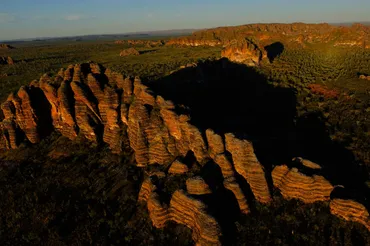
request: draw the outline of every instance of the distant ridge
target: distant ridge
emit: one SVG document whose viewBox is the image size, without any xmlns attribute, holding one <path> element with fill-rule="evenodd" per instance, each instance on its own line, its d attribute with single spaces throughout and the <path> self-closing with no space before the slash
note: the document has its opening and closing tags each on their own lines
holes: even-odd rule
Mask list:
<svg viewBox="0 0 370 246">
<path fill-rule="evenodd" d="M 13 43 L 25 42 L 30 41 L 87 41 L 100 40 L 123 39 L 127 38 L 132 39 L 137 39 L 150 37 L 165 36 L 174 36 L 189 35 L 196 31 L 200 29 L 172 29 L 170 30 L 160 30 L 152 31 L 136 32 L 132 32 L 112 34 L 94 34 L 84 35 L 72 36 L 50 37 L 38 37 L 22 39 L 6 40 L 0 40 L 0 42 Z"/>
</svg>

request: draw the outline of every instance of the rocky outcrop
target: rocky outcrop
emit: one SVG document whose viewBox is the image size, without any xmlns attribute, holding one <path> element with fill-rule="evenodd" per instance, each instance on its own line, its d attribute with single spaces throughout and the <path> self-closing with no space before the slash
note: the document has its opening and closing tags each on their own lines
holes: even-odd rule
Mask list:
<svg viewBox="0 0 370 246">
<path fill-rule="evenodd" d="M 7 65 L 5 64 L 9 65 L 13 65 L 14 63 L 13 59 L 10 57 L 0 57 L 0 65 Z"/>
<path fill-rule="evenodd" d="M 147 206 L 153 225 L 157 228 L 163 228 L 166 224 L 170 220 L 188 227 L 192 230 L 192 237 L 197 245 L 221 245 L 220 240 L 221 230 L 216 220 L 206 212 L 206 207 L 202 202 L 191 197 L 184 190 L 178 190 L 173 193 L 169 206 L 161 202 L 159 194 L 155 190 L 156 188 L 148 177 L 143 183 L 139 195 L 139 201 L 143 202 L 147 202 Z"/>
<path fill-rule="evenodd" d="M 299 48 L 305 47 L 309 44 L 326 44 L 341 47 L 351 47 L 368 48 L 370 40 L 370 27 L 359 24 L 355 24 L 349 27 L 345 26 L 335 26 L 324 23 L 318 24 L 293 23 L 291 24 L 252 24 L 228 27 L 221 27 L 197 31 L 190 36 L 171 39 L 167 44 L 171 45 L 194 46 L 204 45 L 209 46 L 214 46 L 218 45 L 227 46 L 232 40 L 252 37 L 258 43 L 260 47 L 265 47 L 276 41 L 282 42 L 285 46 L 289 46 Z"/>
<path fill-rule="evenodd" d="M 210 46 L 212 47 L 222 45 L 222 42 L 218 41 L 219 40 L 203 39 L 198 39 L 194 37 L 186 37 L 184 38 L 172 39 L 166 43 L 167 45 L 186 46 L 195 46 L 193 47 L 200 46 Z"/>
<path fill-rule="evenodd" d="M 349 221 L 352 221 L 357 222 L 363 225 L 370 231 L 370 216 L 365 206 L 353 200 L 337 199 L 333 199 L 330 203 L 330 210 L 332 214 Z"/>
<path fill-rule="evenodd" d="M 225 179 L 223 183 L 225 188 L 231 191 L 234 195 L 238 203 L 241 213 L 248 214 L 250 211 L 248 203 L 246 198 L 242 190 L 234 177 L 227 177 L 229 178 Z"/>
<path fill-rule="evenodd" d="M 142 46 L 151 47 L 156 47 L 163 46 L 166 42 L 163 40 L 118 40 L 114 42 L 116 43 L 114 44 L 124 44 L 132 46 Z"/>
<path fill-rule="evenodd" d="M 173 174 L 183 174 L 189 171 L 188 166 L 185 164 L 177 160 L 175 160 L 171 165 L 169 169 L 168 173 Z"/>
<path fill-rule="evenodd" d="M 370 76 L 362 75 L 361 76 L 360 74 L 359 79 L 365 80 L 369 80 L 370 82 Z"/>
<path fill-rule="evenodd" d="M 225 149 L 222 137 L 214 132 L 212 129 L 207 129 L 206 131 L 206 135 L 208 146 L 208 150 L 210 157 L 214 158 L 218 155 L 224 153 Z"/>
<path fill-rule="evenodd" d="M 297 162 L 301 165 L 311 169 L 321 169 L 321 166 L 316 163 L 313 162 L 309 160 L 301 158 L 302 157 L 295 157 L 297 158 L 293 158 L 293 162 Z"/>
<path fill-rule="evenodd" d="M 130 48 L 128 49 L 123 50 L 120 52 L 120 56 L 122 57 L 129 56 L 136 56 L 140 55 L 140 52 L 138 51 L 134 48 Z"/>
<path fill-rule="evenodd" d="M 16 48 L 12 46 L 7 44 L 0 44 L 0 49 L 7 49 L 7 50 L 11 49 L 15 49 Z"/>
<path fill-rule="evenodd" d="M 226 149 L 232 154 L 232 158 L 234 163 L 235 169 L 249 184 L 257 200 L 263 203 L 267 203 L 271 201 L 271 197 L 265 176 L 265 173 L 263 167 L 259 162 L 254 152 L 253 148 L 252 143 L 246 140 L 241 140 L 237 138 L 232 134 L 228 133 L 230 134 L 225 134 Z"/>
<path fill-rule="evenodd" d="M 285 165 L 280 166 L 276 166 L 272 172 L 272 177 L 274 186 L 278 188 L 283 196 L 288 199 L 297 199 L 301 200 L 306 203 L 313 203 L 319 201 L 327 201 L 330 199 L 330 195 L 334 187 L 323 177 L 318 175 L 308 176 L 298 171 L 298 169 L 296 168 L 289 169 L 289 167 Z"/>
<path fill-rule="evenodd" d="M 231 61 L 245 64 L 249 66 L 255 66 L 259 65 L 264 55 L 262 51 L 257 45 L 250 41 L 245 39 L 240 39 L 242 40 L 235 40 L 231 41 L 226 47 L 225 46 L 221 53 L 221 57 L 223 57 L 227 58 Z"/>
<path fill-rule="evenodd" d="M 186 180 L 186 188 L 188 193 L 194 195 L 201 195 L 208 194 L 212 193 L 208 185 L 203 179 L 203 178 L 199 176 L 195 176 Z"/>
<path fill-rule="evenodd" d="M 257 158 L 252 143 L 247 140 L 237 138 L 231 133 L 219 134 L 210 129 L 204 132 L 192 124 L 187 113 L 177 113 L 175 104 L 155 94 L 138 78 L 126 77 L 94 63 L 70 65 L 65 69 L 61 69 L 54 78 L 44 75 L 39 80 L 32 81 L 29 86 L 21 87 L 17 93 L 12 93 L 1 106 L 3 113 L 3 120 L 0 124 L 0 149 L 16 149 L 22 141 L 26 140 L 31 143 L 38 143 L 45 135 L 44 128 L 52 128 L 67 138 L 74 139 L 78 137 L 100 144 L 105 143 L 116 153 L 121 153 L 123 143 L 126 139 L 134 153 L 137 166 L 144 168 L 145 177 L 137 199 L 147 204 L 150 216 L 155 227 L 163 228 L 168 220 L 186 225 L 193 230 L 193 238 L 199 245 L 220 244 L 221 228 L 216 218 L 207 213 L 206 204 L 195 198 L 218 199 L 217 195 L 224 194 L 224 189 L 231 191 L 231 202 L 237 202 L 242 213 L 250 213 L 250 204 L 245 194 L 248 184 L 256 200 L 262 203 L 271 202 L 271 197 L 265 175 L 265 170 Z M 326 179 L 319 175 L 309 176 L 286 166 L 276 166 L 272 173 L 273 183 L 287 199 L 296 198 L 308 203 L 328 200 L 333 187 Z M 318 171 L 321 166 L 308 160 L 296 158 L 295 163 L 303 167 Z M 180 179 L 187 191 L 172 189 L 171 183 L 167 188 L 164 184 Z M 206 177 L 210 167 L 220 175 L 214 184 Z"/>
<path fill-rule="evenodd" d="M 221 231 L 219 226 L 215 218 L 210 215 L 206 213 L 206 206 L 202 202 L 191 197 L 181 190 L 177 190 L 173 195 L 171 199 L 169 211 L 171 216 L 171 220 L 172 220 L 178 223 L 183 224 L 192 229 L 193 233 L 193 240 L 199 245 L 221 245 L 220 242 Z"/>
</svg>

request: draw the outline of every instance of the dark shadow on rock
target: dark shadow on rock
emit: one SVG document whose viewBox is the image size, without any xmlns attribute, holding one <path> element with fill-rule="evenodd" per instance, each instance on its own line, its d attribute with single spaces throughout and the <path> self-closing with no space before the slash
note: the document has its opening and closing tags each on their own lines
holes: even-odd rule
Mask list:
<svg viewBox="0 0 370 246">
<path fill-rule="evenodd" d="M 171 100 L 177 105 L 183 105 L 176 110 L 185 110 L 190 113 L 191 123 L 204 132 L 208 127 L 221 134 L 229 132 L 233 132 L 238 138 L 246 138 L 252 141 L 261 160 L 272 164 L 285 162 L 291 159 L 288 146 L 294 131 L 294 120 L 296 116 L 296 98 L 294 90 L 285 88 L 275 87 L 268 83 L 266 77 L 261 74 L 254 68 L 245 65 L 233 63 L 226 59 L 215 61 L 208 61 L 198 64 L 197 67 L 180 70 L 164 78 L 147 84 L 157 95 L 161 95 L 167 100 Z"/>
<path fill-rule="evenodd" d="M 270 63 L 272 63 L 276 57 L 278 57 L 284 50 L 284 45 L 280 42 L 276 42 L 264 47 L 265 51 L 266 49 L 268 60 L 269 58 Z"/>
<path fill-rule="evenodd" d="M 35 109 L 35 113 L 38 119 L 38 121 L 37 130 L 39 134 L 41 139 L 45 138 L 51 134 L 54 128 L 53 127 L 53 123 L 51 115 L 51 106 L 45 95 L 41 89 L 36 87 L 31 87 L 29 93 L 32 106 L 33 109 Z"/>
<path fill-rule="evenodd" d="M 347 188 L 345 190 L 350 190 L 354 199 L 360 202 L 370 209 L 370 200 L 362 199 L 361 198 L 370 197 L 370 190 L 365 183 L 369 178 L 368 174 L 364 166 L 359 165 L 352 152 L 348 150 L 343 146 L 338 143 L 332 141 L 326 129 L 324 118 L 320 113 L 309 113 L 297 119 L 296 134 L 297 141 L 295 143 L 295 155 L 303 157 L 319 164 L 324 169 L 319 172 L 323 175 L 334 185 L 341 185 Z M 341 195 L 336 196 L 339 198 L 341 197 L 346 198 L 347 196 L 341 191 Z M 355 192 L 357 194 L 353 196 Z"/>
<path fill-rule="evenodd" d="M 226 59 L 222 59 L 215 61 L 207 61 L 197 64 L 197 67 L 183 69 L 156 81 L 146 83 L 156 94 L 181 106 L 176 109 L 190 113 L 191 123 L 203 132 L 209 127 L 221 135 L 228 132 L 232 132 L 239 138 L 252 141 L 258 159 L 264 167 L 270 190 L 272 189 L 272 183 L 271 172 L 276 165 L 289 164 L 293 157 L 299 156 L 317 163 L 323 167 L 319 173 L 329 180 L 333 185 L 343 185 L 360 193 L 359 197 L 370 197 L 369 188 L 365 188 L 365 182 L 368 178 L 367 172 L 356 162 L 353 154 L 342 145 L 336 143 L 331 139 L 326 127 L 324 117 L 318 114 L 308 114 L 298 117 L 296 110 L 296 90 L 289 88 L 285 88 L 271 85 L 265 76 L 260 73 L 254 68 L 239 64 L 233 63 Z M 238 181 L 250 204 L 254 200 L 248 184 L 242 177 L 237 177 Z M 213 182 L 207 179 L 207 183 Z"/>
<path fill-rule="evenodd" d="M 239 217 L 240 211 L 235 195 L 229 190 L 224 187 L 223 182 L 224 178 L 223 178 L 221 170 L 219 166 L 212 161 L 210 161 L 203 166 L 201 171 L 201 175 L 212 191 L 212 194 L 199 196 L 202 201 L 207 205 L 207 210 L 218 222 L 221 228 L 222 232 L 222 236 L 221 241 L 225 245 L 233 245 L 235 242 L 236 228 L 235 223 Z"/>
</svg>

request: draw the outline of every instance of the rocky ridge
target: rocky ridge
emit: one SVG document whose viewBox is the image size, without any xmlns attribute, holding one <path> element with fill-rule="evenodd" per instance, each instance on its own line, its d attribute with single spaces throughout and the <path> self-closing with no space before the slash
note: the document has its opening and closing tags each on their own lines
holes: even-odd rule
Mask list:
<svg viewBox="0 0 370 246">
<path fill-rule="evenodd" d="M 118 44 L 124 44 L 132 46 L 141 46 L 152 47 L 156 47 L 163 46 L 166 42 L 163 40 L 118 40 L 113 43 Z"/>
<path fill-rule="evenodd" d="M 163 228 L 168 220 L 186 225 L 193 230 L 193 240 L 200 245 L 219 245 L 222 241 L 224 225 L 220 224 L 216 216 L 207 212 L 208 205 L 205 199 L 224 189 L 232 192 L 241 212 L 246 214 L 250 213 L 249 205 L 253 202 L 246 194 L 240 182 L 240 177 L 248 184 L 256 200 L 261 203 L 269 203 L 273 201 L 266 178 L 266 172 L 256 156 L 252 142 L 238 138 L 231 133 L 219 134 L 210 129 L 203 132 L 190 123 L 190 115 L 177 113 L 173 103 L 152 92 L 139 78 L 129 78 L 93 63 L 71 65 L 66 69 L 61 69 L 54 78 L 44 75 L 37 81 L 32 81 L 29 86 L 22 86 L 17 93 L 12 93 L 1 106 L 4 117 L 0 125 L 1 129 L 0 147 L 4 150 L 17 148 L 24 141 L 38 143 L 53 130 L 72 140 L 79 136 L 94 142 L 108 144 L 114 153 L 122 152 L 123 140 L 127 136 L 131 147 L 134 151 L 137 165 L 145 169 L 159 168 L 158 171 L 148 172 L 139 194 L 138 201 L 146 203 L 154 226 L 158 228 Z M 350 200 L 343 201 L 329 200 L 333 186 L 322 176 L 308 176 L 289 166 L 276 166 L 272 173 L 274 185 L 280 190 L 284 197 L 299 199 L 308 203 L 319 201 L 331 201 L 331 210 L 333 214 L 348 220 L 359 222 L 369 228 L 369 216 L 365 207 L 356 201 Z M 189 167 L 196 164 L 205 174 L 210 166 L 216 166 L 221 178 L 220 183 L 212 184 L 201 172 L 189 177 L 183 187 L 169 194 L 170 200 L 163 199 L 161 187 L 157 182 L 167 182 L 170 173 L 190 175 Z M 178 160 L 189 155 L 194 157 L 195 163 L 183 163 Z M 319 167 L 305 160 L 305 167 Z"/>
<path fill-rule="evenodd" d="M 198 31 L 187 37 L 174 38 L 167 43 L 169 45 L 196 46 L 202 45 L 205 46 L 215 46 L 220 45 L 225 46 L 229 45 L 230 41 L 247 38 L 252 38 L 259 43 L 260 47 L 264 47 L 274 42 L 278 41 L 284 43 L 284 45 L 292 45 L 298 47 L 304 47 L 308 44 L 325 43 L 340 47 L 355 47 L 368 48 L 370 43 L 370 27 L 360 24 L 354 24 L 350 27 L 344 26 L 335 26 L 324 23 L 317 24 L 293 23 L 291 24 L 252 24 L 229 27 L 222 27 Z"/>
<path fill-rule="evenodd" d="M 140 52 L 138 51 L 134 48 L 130 48 L 128 49 L 123 50 L 120 52 L 120 56 L 122 57 L 134 55 L 135 56 L 140 55 Z"/>
</svg>

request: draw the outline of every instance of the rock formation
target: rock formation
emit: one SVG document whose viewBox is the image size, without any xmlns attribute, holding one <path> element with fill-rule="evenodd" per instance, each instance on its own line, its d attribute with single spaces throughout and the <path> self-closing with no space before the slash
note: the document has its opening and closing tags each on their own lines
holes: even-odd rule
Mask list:
<svg viewBox="0 0 370 246">
<path fill-rule="evenodd" d="M 16 48 L 12 46 L 7 44 L 0 44 L 0 49 L 14 49 Z"/>
<path fill-rule="evenodd" d="M 320 24 L 291 23 L 293 24 L 252 24 L 229 27 L 221 27 L 197 31 L 190 36 L 170 39 L 167 44 L 170 45 L 195 46 L 203 45 L 204 46 L 214 46 L 218 45 L 227 46 L 232 40 L 253 37 L 260 45 L 261 48 L 269 45 L 277 40 L 285 45 L 299 48 L 304 47 L 308 44 L 328 44 L 333 46 L 350 47 L 369 48 L 370 38 L 370 27 L 359 24 L 355 24 L 349 27 L 343 26 L 335 26 L 324 23 Z"/>
<path fill-rule="evenodd" d="M 299 199 L 306 203 L 311 203 L 319 201 L 327 201 L 330 199 L 330 195 L 334 187 L 323 177 L 318 175 L 314 175 L 311 177 L 299 172 L 297 168 L 290 169 L 285 165 L 280 166 L 276 166 L 272 172 L 272 175 L 274 186 L 280 189 L 281 193 L 285 198 L 290 199 Z"/>
<path fill-rule="evenodd" d="M 0 57 L 0 65 L 4 65 L 8 64 L 9 65 L 13 65 L 14 63 L 13 59 L 10 57 Z"/>
<path fill-rule="evenodd" d="M 136 56 L 140 55 L 140 52 L 138 51 L 134 48 L 130 48 L 128 49 L 123 50 L 120 52 L 120 56 L 122 57 L 129 56 Z"/>
<path fill-rule="evenodd" d="M 330 210 L 332 214 L 342 218 L 346 220 L 351 221 L 357 222 L 363 225 L 370 231 L 370 217 L 369 213 L 365 207 L 365 206 L 355 201 L 351 200 L 337 199 L 333 199 L 330 203 Z"/>
<path fill-rule="evenodd" d="M 359 79 L 368 80 L 370 81 L 370 76 L 362 75 L 361 76 L 360 74 Z"/>
<path fill-rule="evenodd" d="M 186 180 L 186 188 L 188 193 L 194 195 L 201 195 L 208 194 L 212 193 L 208 185 L 202 178 L 203 177 L 196 176 Z"/>
<path fill-rule="evenodd" d="M 249 40 L 243 39 L 239 40 L 235 40 L 231 41 L 226 47 L 225 46 L 221 53 L 221 57 L 225 57 L 234 62 L 243 63 L 249 66 L 255 66 L 259 65 L 264 55 L 264 54 L 260 48 L 255 44 Z"/>
<path fill-rule="evenodd" d="M 93 63 L 70 65 L 65 69 L 61 69 L 54 78 L 45 75 L 26 86 L 21 87 L 17 93 L 11 93 L 7 99 L 1 106 L 3 113 L 3 120 L 0 124 L 0 149 L 16 149 L 22 141 L 37 143 L 48 134 L 45 129 L 53 129 L 69 139 L 80 137 L 99 144 L 105 143 L 116 153 L 121 152 L 123 143 L 126 138 L 134 153 L 137 166 L 142 167 L 145 174 L 138 200 L 147 204 L 154 227 L 163 228 L 168 220 L 186 225 L 193 230 L 193 238 L 198 245 L 220 245 L 221 227 L 216 218 L 207 213 L 206 204 L 197 199 L 204 197 L 214 197 L 224 189 L 230 190 L 242 213 L 246 214 L 250 213 L 249 205 L 242 182 L 247 182 L 258 203 L 268 203 L 272 201 L 263 166 L 257 159 L 252 142 L 235 137 L 232 133 L 219 134 L 210 129 L 204 132 L 191 123 L 189 114 L 177 114 L 175 104 L 154 93 L 137 78 L 129 78 Z M 272 173 L 273 183 L 287 199 L 297 198 L 307 203 L 329 200 L 333 186 L 323 177 L 318 175 L 308 176 L 293 168 L 284 165 L 275 167 Z M 362 208 L 335 201 L 331 212 L 348 220 L 351 215 L 341 207 L 348 206 L 356 207 L 359 212 L 353 212 L 357 222 L 366 221 L 361 214 Z M 187 191 L 177 190 L 171 194 L 160 185 L 178 177 L 183 174 Z M 211 185 L 204 175 L 210 165 L 216 167 L 221 179 L 217 185 Z M 321 166 L 308 160 L 296 158 L 294 163 L 318 172 Z M 172 198 L 170 200 L 162 198 L 163 193 Z M 187 163 L 187 156 L 195 159 Z M 199 173 L 194 172 L 193 165 L 200 171 Z"/>
<path fill-rule="evenodd" d="M 171 166 L 168 172 L 168 173 L 173 174 L 183 174 L 187 172 L 188 172 L 188 166 L 185 164 L 177 160 L 175 161 L 171 164 Z"/>
<path fill-rule="evenodd" d="M 265 173 L 262 166 L 257 159 L 251 142 L 244 140 L 237 139 L 233 134 L 227 133 L 229 134 L 225 134 L 226 149 L 232 154 L 233 161 L 235 166 L 235 170 L 248 182 L 257 200 L 263 203 L 267 203 L 271 201 L 271 197 L 265 176 Z"/>
<path fill-rule="evenodd" d="M 172 220 L 178 223 L 185 225 L 193 230 L 193 240 L 199 245 L 221 245 L 220 242 L 221 231 L 219 226 L 215 218 L 210 215 L 206 213 L 206 206 L 202 202 L 191 197 L 181 190 L 177 190 L 173 195 L 171 199 L 169 211 Z"/>
<path fill-rule="evenodd" d="M 154 47 L 163 46 L 166 42 L 163 40 L 119 40 L 115 41 L 115 44 L 124 44 L 132 46 L 139 46 Z"/>
</svg>

